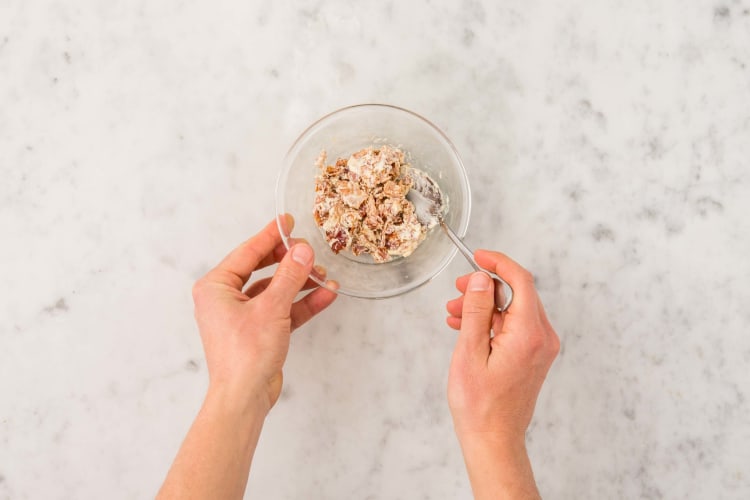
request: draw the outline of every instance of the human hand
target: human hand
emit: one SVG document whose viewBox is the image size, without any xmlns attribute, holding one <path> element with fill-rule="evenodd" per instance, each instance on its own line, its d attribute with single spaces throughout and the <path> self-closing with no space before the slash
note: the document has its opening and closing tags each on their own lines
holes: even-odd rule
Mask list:
<svg viewBox="0 0 750 500">
<path fill-rule="evenodd" d="M 291 332 L 331 304 L 337 294 L 308 279 L 314 260 L 313 250 L 305 243 L 297 240 L 288 252 L 282 242 L 276 221 L 272 221 L 262 231 L 239 246 L 218 265 L 195 283 L 193 290 L 195 313 L 206 357 L 210 381 L 205 401 L 183 443 L 158 494 L 159 499 L 186 498 L 243 498 L 253 456 L 266 415 L 279 397 L 282 384 L 282 368 L 288 352 Z M 243 290 L 253 271 L 275 264 L 279 264 L 272 278 L 258 280 Z M 292 216 L 285 216 L 281 221 L 289 232 L 293 224 Z M 298 292 L 315 288 L 295 303 Z M 335 290 L 335 282 L 327 282 Z"/>
<path fill-rule="evenodd" d="M 525 489 L 515 498 L 535 498 L 536 492 L 525 448 L 525 433 L 531 420 L 538 394 L 548 371 L 559 350 L 559 340 L 548 320 L 535 288 L 532 275 L 505 255 L 480 249 L 474 256 L 480 266 L 502 276 L 514 290 L 513 302 L 505 313 L 499 313 L 495 308 L 493 297 L 493 283 L 485 273 L 479 272 L 457 278 L 456 285 L 462 296 L 447 303 L 448 325 L 460 331 L 452 359 L 449 373 L 448 398 L 457 436 L 462 447 L 476 497 L 483 498 L 482 492 L 492 490 L 487 484 L 500 481 L 498 465 L 507 470 L 518 468 L 520 476 L 527 475 Z M 503 489 L 507 490 L 512 486 L 505 484 Z M 499 498 L 489 493 L 487 498 Z"/>
<path fill-rule="evenodd" d="M 222 262 L 195 283 L 193 290 L 195 313 L 206 357 L 210 380 L 209 394 L 220 394 L 241 405 L 259 405 L 266 414 L 279 398 L 283 379 L 282 368 L 288 352 L 291 332 L 331 304 L 337 294 L 308 279 L 314 260 L 313 249 L 304 242 L 298 242 L 288 251 L 282 242 L 276 221 L 272 221 L 259 233 L 242 244 L 228 255 Z M 243 288 L 254 271 L 275 263 L 279 264 L 273 276 L 253 283 L 243 293 Z M 298 292 L 315 288 L 305 296 L 294 303 Z M 290 215 L 283 220 L 290 232 L 294 222 Z M 336 282 L 329 282 L 334 288 Z"/>
</svg>

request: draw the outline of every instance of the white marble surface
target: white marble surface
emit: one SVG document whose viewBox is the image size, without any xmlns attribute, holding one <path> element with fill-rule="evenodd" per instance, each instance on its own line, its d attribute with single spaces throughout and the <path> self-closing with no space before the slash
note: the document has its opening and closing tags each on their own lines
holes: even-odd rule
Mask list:
<svg viewBox="0 0 750 500">
<path fill-rule="evenodd" d="M 192 314 L 190 284 L 223 254 L 273 216 L 273 185 L 284 150 L 310 121 L 343 105 L 385 101 L 412 109 L 435 121 L 453 139 L 470 171 L 475 209 L 468 237 L 470 245 L 502 249 L 531 269 L 564 346 L 542 393 L 528 439 L 537 478 L 545 498 L 748 498 L 750 494 L 750 328 L 750 1 L 493 1 L 347 2 L 0 0 L 0 499 L 97 498 L 147 498 L 155 493 L 199 404 L 206 385 L 206 369 Z M 471 497 L 444 396 L 454 334 L 444 326 L 444 302 L 453 296 L 452 279 L 469 268 L 457 259 L 435 282 L 405 297 L 376 303 L 344 298 L 294 338 L 286 370 L 286 388 L 263 430 L 247 498 L 282 499 L 450 499 Z"/>
</svg>

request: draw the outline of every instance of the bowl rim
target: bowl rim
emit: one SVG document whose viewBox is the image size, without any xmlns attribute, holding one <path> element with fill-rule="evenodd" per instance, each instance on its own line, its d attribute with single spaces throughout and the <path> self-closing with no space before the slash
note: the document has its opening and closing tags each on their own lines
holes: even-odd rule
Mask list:
<svg viewBox="0 0 750 500">
<path fill-rule="evenodd" d="M 328 113 L 315 120 L 300 133 L 286 152 L 281 169 L 277 177 L 275 189 L 275 206 L 277 226 L 283 242 L 287 250 L 291 248 L 290 241 L 292 235 L 287 235 L 282 218 L 286 215 L 282 212 L 280 191 L 282 181 L 288 173 L 292 153 L 297 149 L 303 139 L 323 122 L 336 115 L 360 108 L 384 108 L 408 114 L 424 123 L 435 131 L 449 147 L 456 159 L 467 192 L 466 201 L 466 223 L 455 231 L 459 238 L 463 238 L 466 234 L 471 217 L 472 199 L 469 181 L 465 166 L 454 144 L 442 130 L 430 120 L 415 112 L 399 106 L 382 103 L 361 103 L 343 107 Z M 319 285 L 335 293 L 356 298 L 380 300 L 400 296 L 417 289 L 425 285 L 434 279 L 451 263 L 457 252 L 456 246 L 452 245 L 447 257 L 430 276 L 405 288 L 383 293 L 375 293 L 359 292 L 330 286 L 328 282 L 320 278 L 314 271 L 309 274 L 309 278 Z"/>
</svg>

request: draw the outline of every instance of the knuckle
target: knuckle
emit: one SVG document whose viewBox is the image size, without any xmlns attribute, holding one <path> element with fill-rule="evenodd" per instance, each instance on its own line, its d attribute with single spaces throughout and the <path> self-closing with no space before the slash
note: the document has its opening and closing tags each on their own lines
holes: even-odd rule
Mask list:
<svg viewBox="0 0 750 500">
<path fill-rule="evenodd" d="M 262 304 L 264 309 L 279 313 L 283 311 L 288 312 L 299 289 L 290 282 L 280 276 L 275 276 L 269 285 L 258 297 L 263 299 L 258 305 Z"/>
<path fill-rule="evenodd" d="M 262 293 L 256 297 L 256 306 L 258 311 L 269 313 L 270 317 L 276 317 L 285 315 L 288 311 L 288 307 L 285 308 L 280 299 L 268 293 L 271 290 L 267 290 L 267 292 Z"/>
<path fill-rule="evenodd" d="M 265 311 L 273 309 L 274 304 L 278 301 L 273 300 L 273 298 L 269 297 L 269 294 L 265 292 L 261 293 L 254 298 L 254 306 L 260 311 Z"/>
<path fill-rule="evenodd" d="M 520 270 L 519 275 L 519 280 L 525 284 L 534 285 L 535 281 L 533 274 L 529 271 L 524 268 Z"/>
<path fill-rule="evenodd" d="M 279 284 L 286 287 L 289 286 L 293 286 L 300 278 L 297 272 L 289 266 L 279 266 L 274 276 L 274 278 L 277 282 Z"/>
<path fill-rule="evenodd" d="M 540 351 L 544 348 L 545 344 L 545 338 L 542 332 L 538 330 L 534 330 L 527 338 L 527 346 L 532 352 L 536 352 Z"/>
<path fill-rule="evenodd" d="M 465 301 L 462 311 L 462 317 L 478 316 L 483 315 L 487 315 L 490 310 L 491 312 L 492 306 L 470 301 Z"/>
<path fill-rule="evenodd" d="M 204 295 L 205 287 L 205 281 L 202 277 L 193 283 L 192 290 L 192 295 L 194 302 L 199 302 Z"/>
<path fill-rule="evenodd" d="M 554 358 L 560 353 L 561 345 L 559 337 L 553 329 L 550 336 L 550 349 Z"/>
</svg>

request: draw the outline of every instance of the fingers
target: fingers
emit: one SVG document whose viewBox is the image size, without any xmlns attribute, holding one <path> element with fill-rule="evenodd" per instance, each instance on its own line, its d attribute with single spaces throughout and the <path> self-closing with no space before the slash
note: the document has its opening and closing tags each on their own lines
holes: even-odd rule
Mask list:
<svg viewBox="0 0 750 500">
<path fill-rule="evenodd" d="M 446 318 L 446 322 L 450 328 L 454 329 L 455 330 L 460 330 L 461 326 L 461 318 L 459 317 L 450 316 Z"/>
<path fill-rule="evenodd" d="M 314 256 L 312 248 L 303 242 L 292 247 L 286 254 L 282 260 L 262 296 L 268 298 L 272 307 L 288 312 L 298 292 L 302 290 L 312 269 Z"/>
<path fill-rule="evenodd" d="M 258 264 L 253 271 L 259 270 L 281 261 L 287 251 L 287 246 L 283 243 L 278 243 L 272 252 L 264 257 Z M 302 239 L 298 240 L 293 238 L 289 238 L 288 242 L 291 247 L 298 242 L 303 241 Z"/>
<path fill-rule="evenodd" d="M 537 300 L 538 301 L 533 278 L 530 272 L 525 269 L 507 256 L 501 253 L 487 250 L 477 250 L 474 255 L 476 262 L 482 267 L 492 271 L 505 280 L 512 288 L 514 293 L 513 300 L 508 312 L 512 313 L 518 311 L 526 311 L 530 308 L 536 309 Z"/>
<path fill-rule="evenodd" d="M 455 330 L 460 330 L 461 324 L 461 317 L 463 305 L 463 295 L 457 298 L 450 301 L 446 304 L 446 308 L 450 316 L 446 317 L 446 321 L 449 327 Z"/>
<path fill-rule="evenodd" d="M 267 277 L 250 284 L 244 292 L 247 297 L 252 299 L 260 294 L 267 288 L 271 281 L 272 277 Z M 327 270 L 324 266 L 314 265 L 312 270 L 318 279 L 326 280 Z M 306 282 L 303 286 L 302 290 L 310 290 L 320 285 L 310 277 Z M 284 251 L 276 262 L 280 261 L 286 253 L 286 249 L 282 243 Z M 290 239 L 291 242 L 307 242 L 303 239 Z M 261 265 L 257 268 L 260 269 Z"/>
<path fill-rule="evenodd" d="M 490 333 L 493 316 L 495 309 L 494 301 L 493 282 L 485 272 L 476 272 L 471 275 L 467 284 L 461 311 L 461 324 L 457 346 L 465 350 L 471 356 L 481 358 L 486 361 L 490 351 Z"/>
<path fill-rule="evenodd" d="M 231 286 L 239 290 L 247 281 L 252 272 L 262 264 L 273 261 L 273 254 L 283 252 L 278 247 L 281 243 L 281 237 L 276 220 L 268 223 L 263 230 L 240 245 L 222 260 L 208 275 L 211 279 Z M 291 216 L 287 215 L 284 223 L 289 231 L 293 223 Z"/>
<path fill-rule="evenodd" d="M 446 309 L 451 316 L 460 317 L 462 316 L 462 313 L 464 297 L 462 296 L 449 301 L 446 305 Z"/>
<path fill-rule="evenodd" d="M 446 308 L 450 316 L 446 318 L 447 326 L 460 331 L 464 296 L 461 296 L 446 303 Z M 496 310 L 493 311 L 492 324 L 492 331 L 496 334 L 502 331 L 504 315 Z M 468 283 L 468 276 L 466 280 Z"/>
<path fill-rule="evenodd" d="M 257 296 L 261 293 L 267 288 L 270 283 L 272 278 L 268 277 L 257 281 L 253 283 L 246 289 L 244 293 L 251 299 Z M 318 283 L 309 278 L 308 278 L 302 288 L 302 291 L 312 289 L 320 286 Z M 321 274 L 325 277 L 325 271 Z"/>
<path fill-rule="evenodd" d="M 457 278 L 455 283 L 456 285 L 457 290 L 461 292 L 462 294 L 465 293 L 467 284 L 472 273 L 471 273 L 464 275 Z"/>
<path fill-rule="evenodd" d="M 296 329 L 333 303 L 338 294 L 325 287 L 320 287 L 307 295 L 292 305 L 291 312 L 291 326 L 292 330 Z M 334 289 L 338 289 L 338 284 L 334 281 L 328 281 L 327 286 Z"/>
<path fill-rule="evenodd" d="M 288 250 L 284 243 L 279 243 L 274 249 L 272 253 L 263 258 L 261 262 L 256 266 L 255 271 L 265 268 L 273 264 L 279 263 L 281 261 Z M 306 239 L 302 238 L 289 238 L 287 243 L 288 243 L 290 247 L 302 242 L 308 243 Z M 322 271 L 324 275 L 326 271 Z"/>
</svg>

